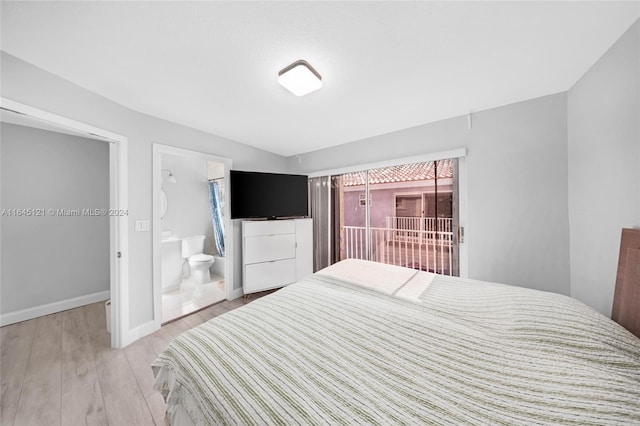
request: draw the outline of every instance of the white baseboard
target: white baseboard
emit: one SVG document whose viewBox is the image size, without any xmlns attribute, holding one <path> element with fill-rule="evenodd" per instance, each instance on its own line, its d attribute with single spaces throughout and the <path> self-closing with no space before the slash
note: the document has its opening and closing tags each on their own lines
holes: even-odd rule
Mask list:
<svg viewBox="0 0 640 426">
<path fill-rule="evenodd" d="M 157 330 L 155 321 L 151 320 L 136 327 L 130 330 L 123 340 L 123 347 L 128 345 L 141 338 L 153 333 Z"/>
<path fill-rule="evenodd" d="M 229 300 L 233 300 L 241 297 L 244 295 L 242 287 L 237 289 L 233 289 L 231 295 L 231 299 Z"/>
<path fill-rule="evenodd" d="M 90 294 L 34 307 L 6 313 L 0 314 L 0 326 L 4 326 L 31 319 L 71 309 L 96 302 L 105 301 L 110 298 L 110 290 Z"/>
</svg>

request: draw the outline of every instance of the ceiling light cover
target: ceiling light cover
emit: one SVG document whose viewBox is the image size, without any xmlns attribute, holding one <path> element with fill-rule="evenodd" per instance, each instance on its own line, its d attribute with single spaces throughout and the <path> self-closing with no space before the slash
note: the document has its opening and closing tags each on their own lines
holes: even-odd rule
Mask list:
<svg viewBox="0 0 640 426">
<path fill-rule="evenodd" d="M 322 87 L 322 79 L 319 73 L 309 64 L 303 60 L 299 60 L 286 67 L 279 72 L 278 81 L 280 84 L 296 96 L 303 96 L 319 89 Z"/>
</svg>

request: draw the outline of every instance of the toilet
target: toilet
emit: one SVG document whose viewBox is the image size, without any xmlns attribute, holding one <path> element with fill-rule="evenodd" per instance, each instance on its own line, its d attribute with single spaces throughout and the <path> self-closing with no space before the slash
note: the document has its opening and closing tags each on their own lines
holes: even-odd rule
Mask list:
<svg viewBox="0 0 640 426">
<path fill-rule="evenodd" d="M 187 237 L 182 239 L 182 256 L 187 259 L 191 270 L 190 278 L 196 282 L 202 284 L 210 282 L 210 268 L 214 262 L 214 257 L 203 253 L 204 249 L 205 236 L 203 235 Z"/>
</svg>

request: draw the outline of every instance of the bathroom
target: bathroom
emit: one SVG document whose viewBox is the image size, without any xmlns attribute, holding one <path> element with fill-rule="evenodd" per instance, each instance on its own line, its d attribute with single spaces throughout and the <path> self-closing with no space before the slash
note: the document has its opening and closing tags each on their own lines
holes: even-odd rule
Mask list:
<svg viewBox="0 0 640 426">
<path fill-rule="evenodd" d="M 162 153 L 160 157 L 162 182 L 161 187 L 161 266 L 162 288 L 162 322 L 165 323 L 189 314 L 226 299 L 225 282 L 224 233 L 224 180 L 225 165 L 199 156 L 187 156 Z M 214 220 L 217 225 L 218 242 L 214 236 Z"/>
</svg>

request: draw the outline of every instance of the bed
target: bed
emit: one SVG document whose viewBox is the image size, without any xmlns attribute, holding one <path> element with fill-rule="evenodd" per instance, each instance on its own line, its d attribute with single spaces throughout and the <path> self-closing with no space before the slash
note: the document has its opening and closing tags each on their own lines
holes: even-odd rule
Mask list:
<svg viewBox="0 0 640 426">
<path fill-rule="evenodd" d="M 620 326 L 580 302 L 567 296 L 504 285 L 437 275 L 415 270 L 359 260 L 348 260 L 337 263 L 305 279 L 212 320 L 180 335 L 153 362 L 157 388 L 167 401 L 167 419 L 172 425 L 377 424 L 640 424 L 640 340 Z"/>
</svg>

